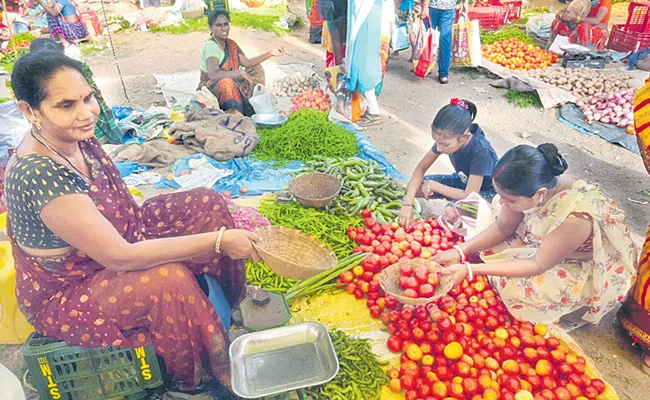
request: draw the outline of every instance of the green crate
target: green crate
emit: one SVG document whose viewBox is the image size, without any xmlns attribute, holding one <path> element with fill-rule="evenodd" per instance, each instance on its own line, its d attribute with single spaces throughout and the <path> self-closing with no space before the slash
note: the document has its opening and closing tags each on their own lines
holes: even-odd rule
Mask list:
<svg viewBox="0 0 650 400">
<path fill-rule="evenodd" d="M 163 385 L 163 379 L 155 352 L 151 344 L 135 349 L 113 346 L 102 348 L 94 348 L 72 347 L 61 341 L 47 337 L 43 337 L 33 333 L 28 338 L 23 348 L 23 355 L 29 370 L 32 381 L 37 389 L 41 400 L 111 400 L 115 399 L 136 400 L 147 397 L 146 389 L 152 389 Z"/>
</svg>

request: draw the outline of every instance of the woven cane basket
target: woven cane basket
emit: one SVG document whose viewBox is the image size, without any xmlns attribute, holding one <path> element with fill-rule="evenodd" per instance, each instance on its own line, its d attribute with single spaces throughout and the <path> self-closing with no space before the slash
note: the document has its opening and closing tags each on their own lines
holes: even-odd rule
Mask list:
<svg viewBox="0 0 650 400">
<path fill-rule="evenodd" d="M 435 288 L 433 297 L 428 298 L 411 298 L 403 296 L 403 290 L 399 287 L 400 271 L 400 266 L 404 263 L 409 263 L 413 267 L 423 264 L 428 267 L 430 272 L 439 272 L 443 269 L 438 263 L 425 259 L 417 259 L 405 261 L 401 261 L 388 267 L 380 273 L 379 284 L 386 294 L 393 296 L 398 301 L 403 304 L 418 305 L 424 305 L 432 302 L 447 294 L 453 287 L 453 277 L 450 275 L 440 275 L 440 285 Z"/>
<path fill-rule="evenodd" d="M 263 260 L 274 272 L 283 277 L 293 279 L 306 279 L 334 267 L 337 263 L 337 258 L 331 249 L 313 237 L 297 230 L 283 227 L 270 226 L 257 229 L 259 240 L 252 245 Z"/>
<path fill-rule="evenodd" d="M 315 173 L 301 175 L 295 178 L 290 182 L 289 191 L 303 206 L 311 208 L 322 208 L 328 205 L 339 193 L 341 189 L 341 183 L 334 175 Z"/>
</svg>

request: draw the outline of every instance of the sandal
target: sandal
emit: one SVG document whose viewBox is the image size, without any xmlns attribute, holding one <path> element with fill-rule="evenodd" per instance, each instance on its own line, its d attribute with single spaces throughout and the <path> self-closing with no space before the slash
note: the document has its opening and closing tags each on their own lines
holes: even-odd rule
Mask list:
<svg viewBox="0 0 650 400">
<path fill-rule="evenodd" d="M 440 84 L 448 84 L 449 82 L 449 78 L 447 77 L 440 77 L 439 80 Z"/>
<path fill-rule="evenodd" d="M 379 125 L 383 122 L 383 118 L 379 115 L 377 115 L 365 114 L 357 124 L 358 125 L 362 127 L 367 127 Z"/>
</svg>

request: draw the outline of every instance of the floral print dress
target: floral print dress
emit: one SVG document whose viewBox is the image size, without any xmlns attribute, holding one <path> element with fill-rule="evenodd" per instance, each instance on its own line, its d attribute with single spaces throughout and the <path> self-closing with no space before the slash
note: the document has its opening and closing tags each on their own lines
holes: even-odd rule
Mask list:
<svg viewBox="0 0 650 400">
<path fill-rule="evenodd" d="M 622 211 L 599 191 L 598 187 L 581 180 L 575 182 L 572 188 L 557 194 L 543 206 L 527 212 L 515 235 L 500 245 L 481 254 L 481 259 L 487 263 L 534 257 L 542 240 L 569 217 L 585 217 L 593 222 L 593 232 L 590 243 L 585 243 L 581 248 L 592 248 L 593 259 L 589 261 L 566 260 L 540 275 L 523 278 L 490 277 L 490 281 L 497 290 L 512 315 L 539 323 L 553 323 L 562 316 L 587 306 L 590 310 L 582 317 L 585 321 L 595 324 L 606 314 L 621 302 L 636 278 L 637 247 L 633 242 Z M 498 215 L 499 209 L 497 205 L 494 215 Z M 499 204 L 497 197 L 493 204 Z"/>
</svg>

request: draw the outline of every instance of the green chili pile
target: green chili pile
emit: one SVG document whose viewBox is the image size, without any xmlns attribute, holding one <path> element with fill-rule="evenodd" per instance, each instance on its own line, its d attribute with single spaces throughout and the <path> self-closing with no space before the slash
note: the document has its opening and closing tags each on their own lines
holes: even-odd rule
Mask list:
<svg viewBox="0 0 650 400">
<path fill-rule="evenodd" d="M 357 226 L 362 222 L 360 217 L 337 216 L 324 211 L 304 207 L 297 203 L 276 203 L 272 200 L 263 200 L 258 210 L 275 226 L 282 226 L 297 229 L 314 237 L 321 242 L 329 246 L 334 252 L 340 261 L 351 254 L 355 244 L 347 237 L 347 228 L 350 226 Z"/>
<path fill-rule="evenodd" d="M 281 165 L 289 161 L 311 161 L 315 156 L 338 157 L 351 157 L 359 151 L 354 134 L 344 128 L 329 121 L 326 113 L 318 110 L 304 109 L 290 115 L 288 122 L 278 129 L 259 129 L 260 142 L 252 154 L 254 158 L 264 161 L 272 161 Z"/>
<path fill-rule="evenodd" d="M 382 386 L 388 385 L 388 378 L 381 367 L 382 364 L 372 352 L 368 339 L 360 339 L 346 334 L 339 330 L 331 330 L 330 335 L 339 360 L 340 368 L 339 372 L 333 380 L 323 385 L 306 389 L 306 393 L 316 399 L 349 400 L 364 400 L 379 399 Z"/>
<path fill-rule="evenodd" d="M 246 275 L 247 283 L 263 288 L 268 291 L 283 294 L 289 289 L 296 285 L 296 283 L 301 281 L 282 277 L 273 272 L 267 264 L 263 262 L 256 262 L 249 260 L 246 263 Z"/>
<path fill-rule="evenodd" d="M 495 32 L 484 30 L 480 30 L 480 41 L 482 45 L 490 45 L 500 41 L 516 38 L 525 43 L 532 44 L 534 43 L 534 40 L 525 33 L 518 28 L 514 27 L 500 30 Z"/>
<path fill-rule="evenodd" d="M 313 160 L 306 162 L 306 168 L 301 172 L 308 173 L 316 172 L 331 174 L 337 177 L 342 182 L 342 191 L 326 209 L 335 215 L 350 216 L 359 215 L 360 211 L 367 208 L 371 210 L 373 218 L 381 223 L 394 221 L 399 214 L 402 204 L 402 199 L 406 193 L 404 188 L 391 179 L 374 160 L 365 160 L 355 157 L 346 159 L 317 157 Z M 416 213 L 420 212 L 418 203 Z"/>
</svg>

